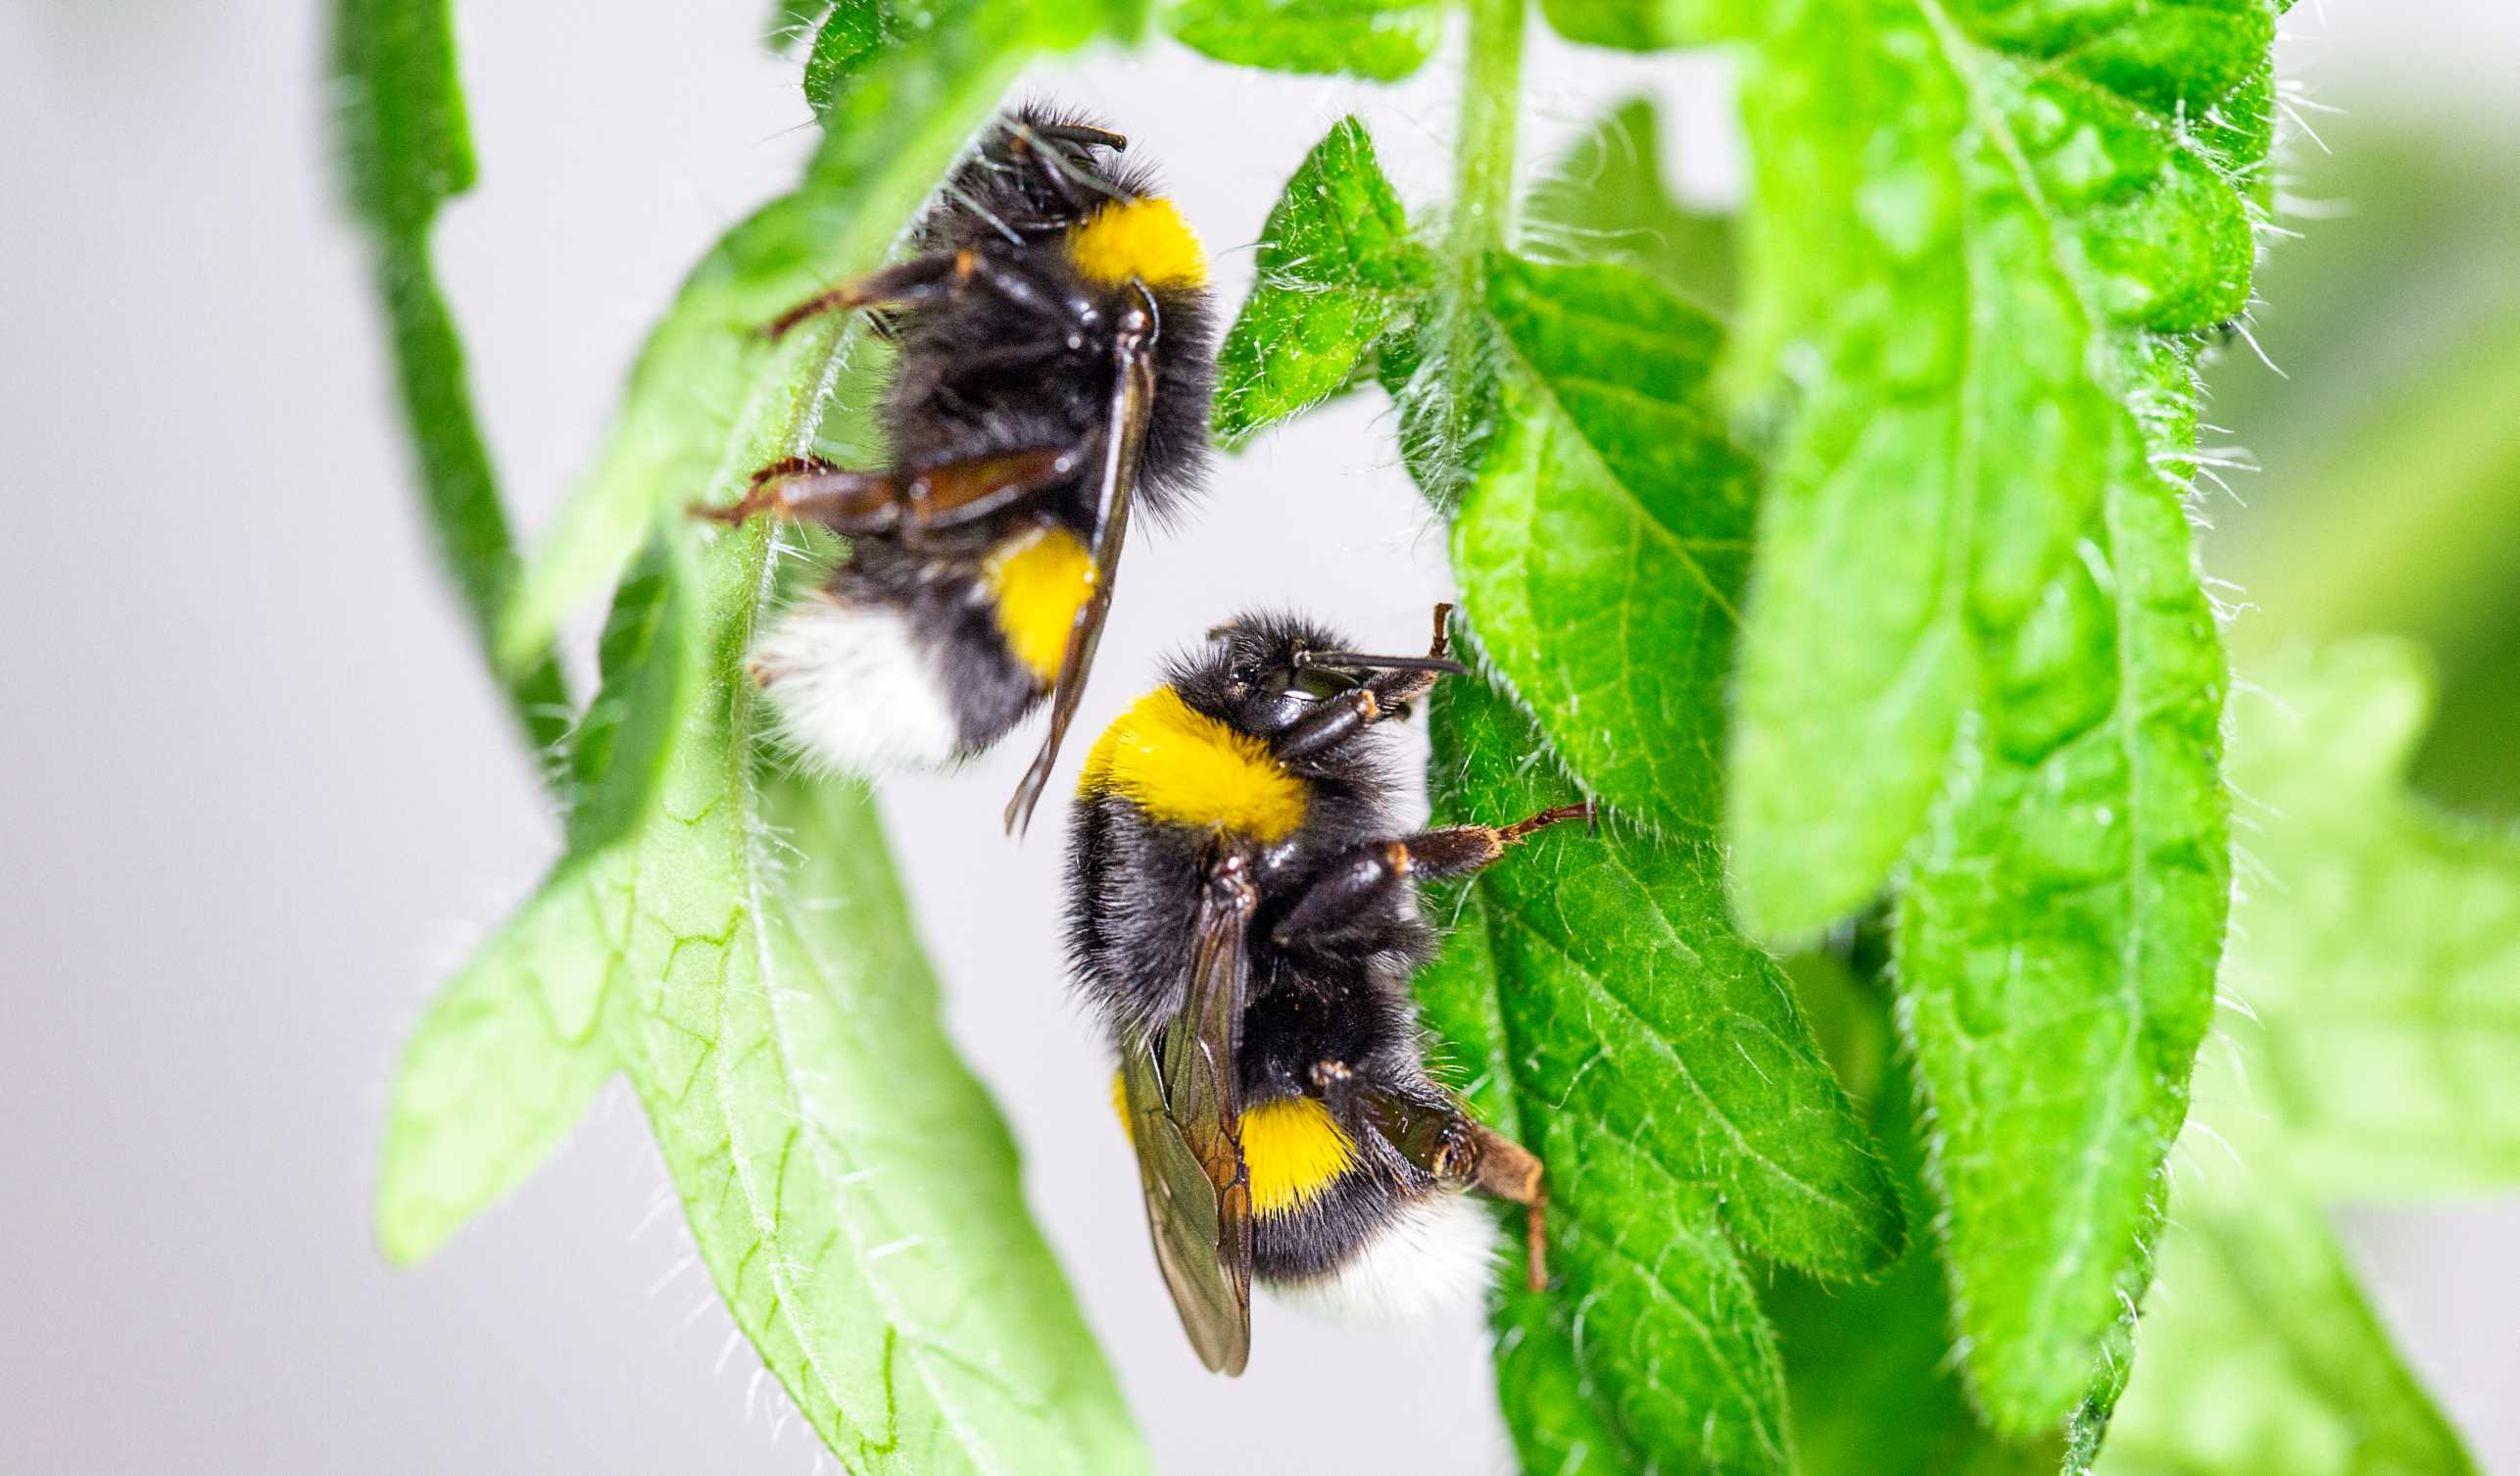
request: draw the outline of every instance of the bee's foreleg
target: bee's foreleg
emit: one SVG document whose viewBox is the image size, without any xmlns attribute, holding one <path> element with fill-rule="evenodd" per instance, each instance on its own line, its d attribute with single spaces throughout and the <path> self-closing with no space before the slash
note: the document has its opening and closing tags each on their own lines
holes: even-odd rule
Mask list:
<svg viewBox="0 0 2520 1476">
<path fill-rule="evenodd" d="M 849 535 L 883 530 L 898 522 L 900 501 L 891 472 L 844 468 L 818 458 L 802 457 L 777 460 L 754 472 L 746 496 L 723 509 L 694 504 L 691 515 L 731 525 L 741 523 L 766 512 L 791 520 L 816 522 Z"/>
<path fill-rule="evenodd" d="M 1331 861 L 1271 932 L 1280 945 L 1308 934 L 1332 934 L 1383 906 L 1411 881 L 1443 879 L 1471 875 L 1499 860 L 1508 848 L 1545 826 L 1593 813 L 1587 803 L 1547 810 L 1507 826 L 1463 825 L 1435 828 L 1403 838 L 1358 846 Z"/>
</svg>

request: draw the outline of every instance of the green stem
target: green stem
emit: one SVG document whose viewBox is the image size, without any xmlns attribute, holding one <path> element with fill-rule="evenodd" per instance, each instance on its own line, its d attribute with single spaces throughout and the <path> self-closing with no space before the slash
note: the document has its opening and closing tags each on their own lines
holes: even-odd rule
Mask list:
<svg viewBox="0 0 2520 1476">
<path fill-rule="evenodd" d="M 1515 200 L 1516 153 L 1521 70 L 1526 25 L 1526 0 L 1470 0 L 1468 52 L 1456 151 L 1456 197 L 1445 247 L 1452 266 L 1466 277 L 1475 276 L 1484 253 L 1509 243 Z"/>
<path fill-rule="evenodd" d="M 1448 465 L 1466 469 L 1477 460 L 1478 441 L 1491 409 L 1485 398 L 1489 325 L 1484 310 L 1486 260 L 1491 252 L 1511 245 L 1516 194 L 1516 146 L 1527 0 L 1468 0 L 1469 35 L 1456 146 L 1456 191 L 1441 252 L 1440 315 L 1430 337 L 1440 346 L 1440 396 L 1434 427 Z M 1458 484 L 1428 484 L 1425 490 L 1441 508 L 1460 492 Z"/>
<path fill-rule="evenodd" d="M 520 566 L 469 386 L 461 343 L 436 278 L 429 242 L 439 206 L 470 187 L 476 172 L 465 119 L 448 0 L 335 0 L 332 65 L 343 95 L 334 123 L 350 200 L 369 238 L 372 269 L 424 510 L 443 566 L 485 650 Z M 513 664 L 504 682 L 512 718 L 557 792 L 563 767 L 551 761 L 569 731 L 572 703 L 546 642 Z"/>
</svg>

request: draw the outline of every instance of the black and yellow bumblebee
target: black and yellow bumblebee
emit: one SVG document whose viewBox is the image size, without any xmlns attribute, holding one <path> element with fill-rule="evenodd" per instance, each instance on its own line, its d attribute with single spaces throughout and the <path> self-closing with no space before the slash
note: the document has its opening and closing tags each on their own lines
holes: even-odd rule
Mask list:
<svg viewBox="0 0 2520 1476">
<path fill-rule="evenodd" d="M 799 457 L 760 467 L 742 501 L 704 515 L 733 523 L 764 511 L 824 525 L 851 539 L 848 556 L 758 643 L 750 662 L 792 744 L 811 760 L 853 772 L 949 764 L 989 749 L 1045 698 L 1053 698 L 1048 733 L 1006 813 L 1010 830 L 1028 821 L 1081 696 L 1107 611 L 1134 502 L 1162 521 L 1185 507 L 1206 465 L 1214 326 L 1206 258 L 1195 233 L 1143 169 L 1122 165 L 1123 135 L 1034 106 L 1003 116 L 948 177 L 900 263 L 800 304 L 767 326 L 774 336 L 825 313 L 866 310 L 899 354 L 880 410 L 890 465 L 865 470 Z"/>
<path fill-rule="evenodd" d="M 1237 1374 L 1247 1361 L 1249 1283 L 1329 1305 L 1405 1312 L 1484 1284 L 1495 1254 L 1494 1225 L 1464 1190 L 1528 1205 L 1532 1277 L 1539 1273 L 1541 1165 L 1533 1155 L 1477 1122 L 1430 1073 L 1409 981 L 1439 941 L 1418 908 L 1417 882 L 1475 873 L 1537 828 L 1589 812 L 1581 806 L 1547 811 L 1505 826 L 1460 825 L 1399 833 L 1382 723 L 1404 714 L 1440 675 L 1464 669 L 1446 657 L 1446 608 L 1437 607 L 1434 644 L 1425 657 L 1361 655 L 1301 618 L 1259 614 L 1218 627 L 1100 737 L 1084 766 L 1070 834 L 1068 917 L 1070 960 L 1121 1058 L 1115 1094 L 1137 1156 L 1156 1257 L 1194 1348 L 1210 1368 Z"/>
</svg>

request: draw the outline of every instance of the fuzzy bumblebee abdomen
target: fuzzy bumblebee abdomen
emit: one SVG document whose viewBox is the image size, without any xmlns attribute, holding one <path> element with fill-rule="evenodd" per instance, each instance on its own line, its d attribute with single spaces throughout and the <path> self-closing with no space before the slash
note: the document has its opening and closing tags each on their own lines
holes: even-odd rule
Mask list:
<svg viewBox="0 0 2520 1476">
<path fill-rule="evenodd" d="M 1308 785 L 1278 763 L 1265 742 L 1188 707 L 1171 687 L 1148 692 L 1121 715 L 1095 743 L 1080 775 L 1079 794 L 1089 800 L 1105 793 L 1123 799 L 1155 822 L 1247 837 L 1266 845 L 1284 840 L 1303 824 L 1309 802 Z"/>
</svg>

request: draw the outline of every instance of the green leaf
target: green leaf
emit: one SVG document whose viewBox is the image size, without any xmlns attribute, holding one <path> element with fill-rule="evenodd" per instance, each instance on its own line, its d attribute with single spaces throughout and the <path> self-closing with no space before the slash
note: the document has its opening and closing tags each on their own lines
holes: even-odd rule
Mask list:
<svg viewBox="0 0 2520 1476">
<path fill-rule="evenodd" d="M 1684 1184 L 1550 1100 L 1500 1004 L 1509 977 L 1492 967 L 1489 927 L 1475 894 L 1466 895 L 1443 957 L 1418 979 L 1427 1018 L 1455 1059 L 1466 1057 L 1483 1066 L 1466 1094 L 1490 1125 L 1517 1135 L 1548 1163 L 1550 1288 L 1541 1295 L 1515 1288 L 1502 1294 L 1494 1313 L 1499 1401 L 1527 1471 L 1538 1472 L 1649 1470 L 1656 1459 L 1672 1470 L 1789 1471 L 1782 1386 L 1770 1339 L 1748 1282 L 1702 1186 Z M 1515 721 L 1501 700 L 1473 697 L 1507 722 Z"/>
<path fill-rule="evenodd" d="M 1736 297 L 1733 230 L 1729 217 L 1694 212 L 1671 197 L 1665 177 L 1659 116 L 1652 99 L 1637 96 L 1614 107 L 1564 151 L 1527 195 L 1523 245 L 1527 253 L 1574 261 L 1604 262 L 1635 269 L 1684 300 L 1720 314 L 1728 311 Z"/>
<path fill-rule="evenodd" d="M 338 0 L 332 41 L 337 102 L 333 129 L 351 204 L 369 234 L 376 291 L 384 306 L 399 393 L 437 554 L 485 648 L 517 574 L 517 556 L 469 389 L 461 345 L 436 276 L 429 238 L 439 207 L 472 185 L 475 170 L 460 85 L 447 0 Z M 547 640 L 517 642 L 504 683 L 512 716 L 532 753 L 552 755 L 567 735 L 570 699 Z"/>
<path fill-rule="evenodd" d="M 869 802 L 860 791 L 766 778 L 744 654 L 777 578 L 766 525 L 707 537 L 679 516 L 677 496 L 661 551 L 635 572 L 618 600 L 582 776 L 593 814 L 552 880 L 481 964 L 480 988 L 509 1016 L 537 1000 L 563 1040 L 583 1021 L 630 1077 L 661 1146 L 703 1258 L 741 1327 L 826 1444 L 851 1470 L 899 1472 L 1139 1472 L 1149 1467 L 1111 1376 L 1022 1203 L 1013 1148 L 985 1094 L 953 1056 Z M 888 56 L 843 96 L 832 121 L 857 142 L 829 144 L 799 190 L 742 224 L 710 254 L 645 351 L 606 466 L 700 468 L 684 496 L 719 496 L 763 459 L 812 443 L 820 410 L 852 386 L 854 331 L 804 333 L 772 350 L 751 346 L 752 296 L 812 269 L 829 229 L 868 243 L 889 239 L 1036 40 L 1079 35 L 1083 13 L 1008 7 L 996 26 L 938 39 L 911 64 Z M 853 155 L 879 136 L 928 148 L 927 176 L 913 183 L 906 164 Z M 460 1085 L 464 1068 L 498 1070 L 496 1059 L 458 1053 L 454 1063 L 405 1080 Z M 485 1196 L 474 1188 L 435 1214 L 449 1224 Z M 725 393 L 659 398 L 661 385 Z M 583 545 L 563 560 L 594 567 Z"/>
<path fill-rule="evenodd" d="M 1420 981 L 1429 1018 L 1455 1059 L 1477 1067 L 1468 1095 L 1492 1122 L 1519 1133 L 1548 1166 L 1551 1290 L 1544 1298 L 1514 1297 L 1503 1311 L 1500 1373 L 1509 1415 L 1531 1469 L 1555 1469 L 1608 1432 L 1619 1449 L 1667 1469 L 1788 1470 L 1788 1445 L 1774 1347 L 1731 1237 L 1764 1254 L 1838 1276 L 1870 1274 L 1897 1258 L 1902 1232 L 1895 1192 L 1793 1004 L 1782 969 L 1724 922 L 1719 858 L 1710 840 L 1648 840 L 1614 822 L 1593 835 L 1562 825 L 1535 838 L 1483 875 L 1443 958 Z M 1499 821 L 1572 800 L 1575 790 L 1553 772 L 1537 733 L 1490 687 L 1456 681 L 1434 698 L 1431 786 L 1440 817 Z"/>
<path fill-rule="evenodd" d="M 911 1472 L 1097 1472 L 1149 1470 L 1113 1380 L 1022 1203 L 1016 1154 L 985 1093 L 954 1056 L 867 797 L 844 786 L 760 785 L 744 741 L 751 686 L 731 663 L 717 671 L 710 719 L 680 753 L 661 814 L 640 837 L 620 899 L 626 928 L 613 940 L 635 984 L 611 1018 L 615 1042 L 649 1113 L 703 1258 L 736 1318 L 826 1444 L 853 1469 Z M 758 577 L 760 539 L 745 539 L 714 555 L 732 595 Z"/>
<path fill-rule="evenodd" d="M 1231 448 L 1346 388 L 1369 350 L 1423 292 L 1431 272 L 1428 253 L 1410 237 L 1404 207 L 1381 172 L 1365 126 L 1351 116 L 1334 124 L 1292 174 L 1265 223 L 1256 258 L 1257 280 L 1220 350 L 1214 418 L 1218 439 Z"/>
<path fill-rule="evenodd" d="M 1191 48 L 1219 61 L 1297 74 L 1341 74 L 1384 82 L 1405 77 L 1423 66 L 1442 39 L 1444 7 L 1440 0 L 1174 0 L 1166 15 L 1173 35 Z"/>
<path fill-rule="evenodd" d="M 1755 490 L 1749 462 L 1729 444 L 1704 394 L 1720 330 L 1639 273 L 1620 266 L 1544 267 L 1498 254 L 1488 260 L 1486 309 L 1497 327 L 1500 413 L 1452 526 L 1452 557 L 1465 601 L 1498 668 L 1584 786 L 1626 813 L 1655 826 L 1709 834 L 1720 818 L 1719 769 L 1736 606 L 1750 551 Z"/>
<path fill-rule="evenodd" d="M 2090 1394 L 2119 1321 L 2142 1300 L 2162 1206 L 2164 1159 L 2187 1112 L 2189 1070 L 2208 1023 L 2230 887 L 2228 811 L 2219 769 L 2223 666 L 2212 615 L 2197 584 L 2179 488 L 2157 477 L 2132 434 L 2120 439 L 2101 521 L 1995 664 L 1991 691 L 1966 740 L 1905 894 L 1896 947 L 1903 1021 L 1932 1109 L 1934 1184 L 1947 1214 L 1946 1250 L 1975 1392 L 1998 1427 L 2024 1434 L 2052 1428 Z"/>
<path fill-rule="evenodd" d="M 536 551 L 503 617 L 497 648 L 503 666 L 530 658 L 566 615 L 613 577 L 657 517 L 672 517 L 725 476 L 751 469 L 721 465 L 729 422 L 742 417 L 748 393 L 780 381 L 758 326 L 798 300 L 873 268 L 1029 56 L 1041 46 L 1079 44 L 1112 17 L 1107 8 L 1086 4 L 1029 5 L 1013 0 L 956 0 L 917 11 L 896 8 L 893 46 L 862 66 L 824 120 L 825 135 L 799 189 L 763 207 L 720 241 L 693 271 L 639 357 L 619 415 L 591 475 L 575 489 Z"/>
<path fill-rule="evenodd" d="M 842 87 L 885 52 L 884 14 L 880 0 L 843 0 L 832 7 L 816 32 L 804 69 L 802 86 L 807 101 L 818 116 L 829 114 Z"/>
<path fill-rule="evenodd" d="M 2427 715 L 2430 685 L 2416 651 L 2395 641 L 2371 640 L 2286 654 L 2263 669 L 2264 690 L 2234 708 L 2234 781 L 2264 814 L 2249 848 L 2257 861 L 2225 971 L 2224 1046 L 2201 1072 L 2197 1099 L 2211 1127 L 2197 1169 L 2181 1178 L 2138 1364 L 2098 1467 L 2103 1476 L 2213 1476 L 2274 1470 L 2316 1476 L 2431 1476 L 2478 1469 L 2368 1306 L 2316 1200 L 2384 1191 L 2450 1193 L 2511 1183 L 2508 1146 L 2520 1116 L 2492 1058 L 2467 1058 L 2470 1031 L 2491 1037 L 2507 1016 L 2520 926 L 2520 844 L 2428 812 L 2399 790 L 2399 768 Z M 2469 1018 L 2440 1008 L 2453 998 L 2470 1003 Z M 2480 1099 L 2466 1089 L 2481 1079 L 2501 1090 Z"/>
<path fill-rule="evenodd" d="M 1644 51 L 1704 44 L 1735 37 L 1747 23 L 1734 0 L 1540 0 L 1540 8 L 1552 28 L 1570 40 L 1631 51 Z"/>
<path fill-rule="evenodd" d="M 2096 1468 L 2104 1476 L 2477 1476 L 2481 1468 L 2402 1362 L 2361 1292 L 2323 1213 L 2280 1188 L 2262 1182 L 2244 1189 L 2232 1164 L 2216 1164 L 2212 1185 L 2182 1181 L 2176 1229 L 2164 1239 L 2158 1287 L 2144 1322 L 2144 1352 Z"/>
<path fill-rule="evenodd" d="M 2250 1011 L 2222 1024 L 2246 1056 L 2255 1099 L 2280 1130 L 2289 1166 L 2311 1191 L 2335 1198 L 2461 1194 L 2520 1187 L 2520 836 L 2439 813 L 2404 791 L 2401 774 L 2431 713 L 2433 681 L 2418 650 L 2393 641 L 2366 640 L 2277 657 L 2255 672 L 2265 694 L 2234 703 L 2233 780 L 2254 821 L 2246 845 L 2251 861 L 2224 985 Z"/>
<path fill-rule="evenodd" d="M 598 917 L 575 887 L 564 881 L 543 889 L 444 986 L 412 1031 L 393 1086 L 376 1189 L 375 1223 L 380 1248 L 395 1263 L 410 1266 L 429 1256 L 462 1224 L 511 1191 L 556 1149 L 617 1065 L 609 1045 L 595 1033 L 591 1012 L 571 1022 L 556 1017 L 548 1002 L 571 977 L 603 979 L 606 953 Z"/>
<path fill-rule="evenodd" d="M 2252 249 L 2246 183 L 2219 172 L 2240 163 L 2182 129 L 2262 75 L 2274 12 L 2259 0 L 2151 7 L 2129 0 L 2066 9 L 1989 0 L 1956 8 L 1929 0 L 1815 0 L 1768 27 L 1744 85 L 1756 183 L 1738 381 L 1764 390 L 1791 366 L 1802 399 L 1777 460 L 1744 636 L 1730 818 L 1744 908 L 1762 930 L 1786 933 L 1824 925 L 1872 895 L 1922 823 L 1982 676 L 2077 556 L 2156 381 L 2131 368 L 2140 332 L 2197 329 L 2237 313 L 2247 298 Z"/>
<path fill-rule="evenodd" d="M 683 541 L 660 533 L 619 586 L 598 648 L 602 685 L 580 720 L 569 751 L 568 849 L 574 854 L 593 854 L 627 836 L 644 821 L 654 802 L 673 737 L 687 719 L 703 678 L 703 657 L 688 640 L 695 619 L 685 606 L 695 579 L 689 548 Z"/>
</svg>

